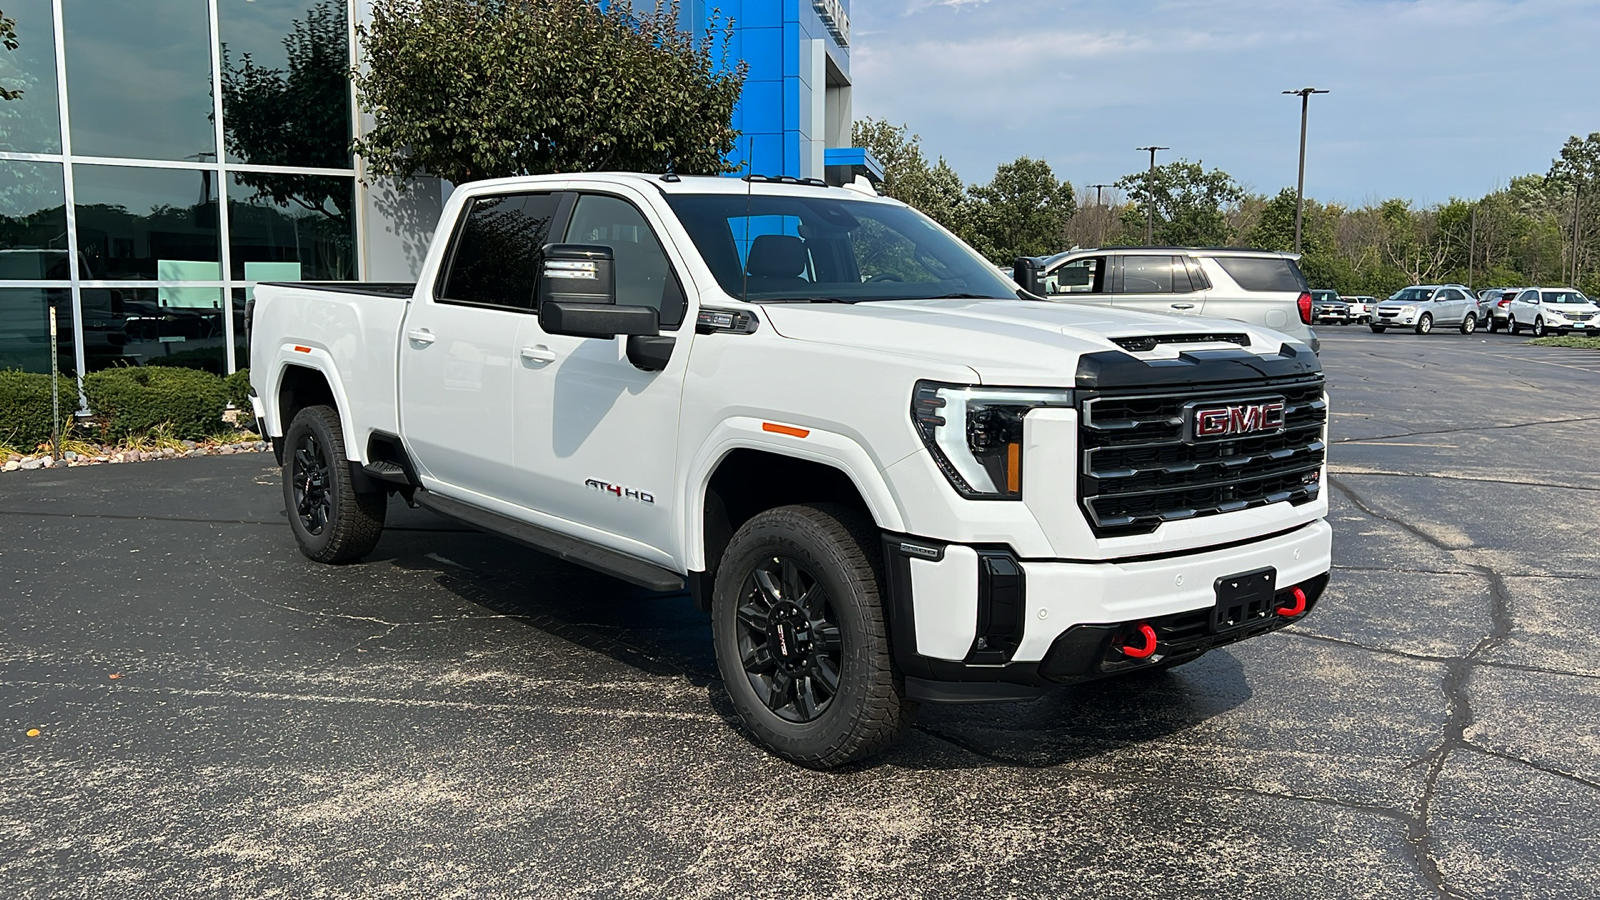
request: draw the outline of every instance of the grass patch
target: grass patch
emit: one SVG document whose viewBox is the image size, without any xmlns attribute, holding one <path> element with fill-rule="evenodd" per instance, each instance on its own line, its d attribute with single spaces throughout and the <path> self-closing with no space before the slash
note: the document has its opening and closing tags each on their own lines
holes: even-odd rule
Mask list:
<svg viewBox="0 0 1600 900">
<path fill-rule="evenodd" d="M 1566 336 L 1549 336 L 1528 341 L 1531 345 L 1540 346 L 1600 350 L 1600 338 L 1594 337 Z"/>
</svg>

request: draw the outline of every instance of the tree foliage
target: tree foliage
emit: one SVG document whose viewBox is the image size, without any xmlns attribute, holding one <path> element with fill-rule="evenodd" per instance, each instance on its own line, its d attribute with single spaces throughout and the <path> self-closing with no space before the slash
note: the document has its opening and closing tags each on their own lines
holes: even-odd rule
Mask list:
<svg viewBox="0 0 1600 900">
<path fill-rule="evenodd" d="M 678 0 L 641 10 L 619 0 L 373 0 L 370 24 L 357 27 L 363 59 L 355 77 L 359 101 L 373 115 L 374 127 L 354 143 L 372 173 L 408 179 L 425 172 L 458 183 L 492 177 L 572 171 L 619 170 L 715 174 L 732 170 L 725 161 L 739 135 L 729 124 L 746 69 L 725 66 L 731 22 L 718 31 L 715 17 L 700 36 L 678 30 Z"/>
<path fill-rule="evenodd" d="M 869 117 L 852 123 L 852 145 L 868 150 L 884 168 L 884 179 L 879 188 L 883 194 L 912 206 L 957 234 L 966 233 L 968 225 L 966 187 L 959 176 L 941 156 L 931 167 L 921 151 L 920 136 L 910 133 L 908 127 Z"/>
<path fill-rule="evenodd" d="M 9 52 L 18 49 L 19 45 L 15 30 L 15 20 L 5 16 L 4 11 L 0 9 L 0 47 Z M 20 98 L 23 92 L 19 89 L 8 89 L 0 84 L 0 100 L 10 101 Z"/>
<path fill-rule="evenodd" d="M 991 182 L 968 189 L 972 204 L 969 242 L 988 258 L 1007 266 L 1018 256 L 1046 256 L 1066 249 L 1066 226 L 1076 209 L 1073 186 L 1068 182 L 1057 180 L 1048 162 L 1024 156 L 999 166 Z"/>
<path fill-rule="evenodd" d="M 225 44 L 222 49 L 222 88 L 224 103 L 225 143 L 227 151 L 242 162 L 259 165 L 341 167 L 349 165 L 349 80 L 346 24 L 343 11 L 334 9 L 328 0 L 321 0 L 296 22 L 284 40 L 288 71 L 258 66 L 247 52 L 235 63 Z M 265 198 L 280 204 L 298 206 L 346 224 L 350 221 L 352 197 L 343 180 L 332 176 L 238 173 L 234 176 L 257 192 L 252 199 Z"/>
<path fill-rule="evenodd" d="M 1131 205 L 1123 215 L 1123 231 L 1116 243 L 1142 243 L 1149 209 L 1154 211 L 1153 237 L 1156 244 L 1179 246 L 1225 246 L 1236 237 L 1226 212 L 1227 208 L 1243 199 L 1243 191 L 1230 175 L 1216 167 L 1206 172 L 1201 164 L 1180 160 L 1156 168 L 1127 175 L 1117 181 L 1114 186 L 1126 193 Z"/>
</svg>

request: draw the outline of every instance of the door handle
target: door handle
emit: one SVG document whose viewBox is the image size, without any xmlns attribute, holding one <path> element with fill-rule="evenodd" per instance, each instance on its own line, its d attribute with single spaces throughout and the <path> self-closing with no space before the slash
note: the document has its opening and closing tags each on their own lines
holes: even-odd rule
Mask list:
<svg viewBox="0 0 1600 900">
<path fill-rule="evenodd" d="M 436 341 L 436 337 L 426 329 L 415 329 L 407 332 L 407 338 L 411 341 L 425 345 L 430 344 Z"/>
<path fill-rule="evenodd" d="M 1190 303 L 1173 303 L 1170 308 L 1182 310 L 1193 309 L 1196 304 Z"/>
<path fill-rule="evenodd" d="M 547 363 L 555 361 L 557 357 L 556 352 L 543 345 L 539 345 L 532 347 L 523 347 L 520 352 L 521 358 L 530 362 Z"/>
</svg>

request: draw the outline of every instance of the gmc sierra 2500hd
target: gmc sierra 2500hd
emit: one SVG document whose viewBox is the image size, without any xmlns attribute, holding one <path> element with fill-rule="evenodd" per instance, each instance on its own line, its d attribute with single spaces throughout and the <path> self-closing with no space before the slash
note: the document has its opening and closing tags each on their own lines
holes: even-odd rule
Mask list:
<svg viewBox="0 0 1600 900">
<path fill-rule="evenodd" d="M 751 732 L 777 755 L 809 767 L 832 767 L 882 750 L 908 726 L 918 702 L 1019 699 L 1054 685 L 1182 665 L 1215 647 L 1298 622 L 1317 602 L 1331 569 L 1324 472 L 1327 408 L 1319 360 L 1303 342 L 1240 322 L 1061 305 L 1030 298 L 949 232 L 897 201 L 796 179 L 587 174 L 476 182 L 454 192 L 416 285 L 281 284 L 258 287 L 251 317 L 254 410 L 278 451 L 291 529 L 305 555 L 325 563 L 358 560 L 379 540 L 389 495 L 653 590 L 687 590 L 712 617 L 714 649 L 729 694 Z"/>
</svg>

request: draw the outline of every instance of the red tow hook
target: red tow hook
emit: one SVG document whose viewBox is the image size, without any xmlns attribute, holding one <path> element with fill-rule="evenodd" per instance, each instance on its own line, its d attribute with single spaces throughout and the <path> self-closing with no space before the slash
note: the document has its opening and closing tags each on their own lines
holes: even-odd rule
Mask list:
<svg viewBox="0 0 1600 900">
<path fill-rule="evenodd" d="M 1301 588 L 1296 587 L 1292 589 L 1293 605 L 1276 609 L 1276 613 L 1281 616 L 1290 617 L 1298 616 L 1304 613 L 1307 605 L 1307 596 Z"/>
<path fill-rule="evenodd" d="M 1157 650 L 1157 636 L 1152 626 L 1147 623 L 1142 623 L 1137 630 L 1142 637 L 1144 642 L 1142 646 L 1137 648 L 1130 644 L 1122 645 L 1121 650 L 1127 657 L 1135 659 L 1145 659 L 1151 657 Z"/>
</svg>

